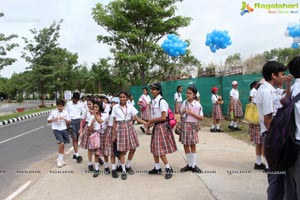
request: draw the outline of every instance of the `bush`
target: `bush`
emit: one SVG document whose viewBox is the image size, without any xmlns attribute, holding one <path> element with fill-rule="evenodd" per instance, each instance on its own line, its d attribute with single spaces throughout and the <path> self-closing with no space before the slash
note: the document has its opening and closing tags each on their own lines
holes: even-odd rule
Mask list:
<svg viewBox="0 0 300 200">
<path fill-rule="evenodd" d="M 22 96 L 17 96 L 16 100 L 18 103 L 22 103 L 24 99 Z"/>
</svg>

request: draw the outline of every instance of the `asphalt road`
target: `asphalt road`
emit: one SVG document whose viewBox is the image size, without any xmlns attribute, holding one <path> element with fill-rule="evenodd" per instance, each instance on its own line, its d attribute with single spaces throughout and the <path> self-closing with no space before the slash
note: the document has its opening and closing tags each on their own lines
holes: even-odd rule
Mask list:
<svg viewBox="0 0 300 200">
<path fill-rule="evenodd" d="M 24 107 L 26 109 L 38 108 L 39 103 L 30 104 L 24 103 L 18 104 L 20 103 L 1 103 L 0 106 L 0 114 L 3 113 L 7 113 L 11 112 L 16 111 L 16 108 L 20 107 Z M 45 105 L 49 105 L 51 104 L 47 104 Z"/>
<path fill-rule="evenodd" d="M 0 127 L 0 199 L 4 199 L 17 189 L 28 181 L 35 181 L 41 176 L 48 173 L 49 169 L 54 166 L 57 153 L 57 145 L 50 126 L 46 124 L 48 115 L 19 122 L 13 124 Z M 72 146 L 67 145 L 65 150 L 67 150 Z"/>
</svg>

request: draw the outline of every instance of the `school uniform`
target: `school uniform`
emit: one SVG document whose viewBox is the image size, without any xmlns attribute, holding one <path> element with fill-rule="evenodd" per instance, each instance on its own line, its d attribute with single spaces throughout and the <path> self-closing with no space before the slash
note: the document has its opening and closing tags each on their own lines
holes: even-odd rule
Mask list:
<svg viewBox="0 0 300 200">
<path fill-rule="evenodd" d="M 176 92 L 174 95 L 175 109 L 175 114 L 179 114 L 180 109 L 182 104 L 183 99 L 182 98 L 182 94 L 180 92 Z"/>
<path fill-rule="evenodd" d="M 72 132 L 72 136 L 74 139 L 78 139 L 79 135 L 80 126 L 81 118 L 82 120 L 85 113 L 85 111 L 83 103 L 79 102 L 76 104 L 73 103 L 73 101 L 69 101 L 66 106 L 66 110 L 68 113 L 71 120 L 70 129 L 71 127 Z"/>
<path fill-rule="evenodd" d="M 93 125 L 93 133 L 95 133 L 95 132 L 100 135 L 100 148 L 91 150 L 93 153 L 99 156 L 104 156 L 105 140 L 105 136 L 106 122 L 108 118 L 108 114 L 106 113 L 101 113 L 101 120 L 104 122 L 100 123 L 96 121 L 95 121 Z M 95 118 L 95 117 L 93 114 L 88 124 L 89 128 L 91 126 L 93 121 Z"/>
<path fill-rule="evenodd" d="M 253 124 L 249 123 L 249 129 L 250 141 L 254 143 L 255 144 L 262 144 L 262 136 L 260 134 L 260 125 L 258 124 Z M 257 90 L 255 88 L 251 88 L 253 89 L 251 90 L 249 95 L 252 99 L 252 100 L 251 104 L 252 103 L 256 105 L 256 96 Z"/>
<path fill-rule="evenodd" d="M 133 126 L 131 121 L 132 117 L 138 114 L 138 112 L 136 108 L 135 108 L 131 105 L 127 105 L 122 107 L 120 104 L 118 104 L 114 106 L 112 111 L 112 115 L 115 119 L 116 123 L 116 132 L 117 146 L 117 150 L 121 152 L 126 152 L 136 148 L 139 147 L 139 142 L 136 131 L 135 130 Z"/>
<path fill-rule="evenodd" d="M 113 120 L 114 120 L 112 115 L 109 115 L 108 121 L 107 122 L 107 126 L 105 132 L 105 140 L 104 155 L 107 156 L 114 156 L 113 139 L 112 129 L 113 127 Z"/>
<path fill-rule="evenodd" d="M 142 111 L 141 109 L 141 119 L 145 120 L 149 120 L 151 116 L 150 109 L 150 105 L 151 99 L 149 95 L 147 95 L 143 94 L 139 99 L 139 102 L 143 102 L 147 104 L 147 105 L 146 109 Z"/>
<path fill-rule="evenodd" d="M 287 173 L 285 177 L 285 199 L 300 199 L 300 101 L 299 101 L 295 103 L 294 110 L 295 121 L 296 127 L 295 138 L 298 151 L 298 155 L 297 159 L 293 165 L 287 170 Z M 300 80 L 298 77 L 291 89 L 292 93 L 292 98 L 294 98 L 299 92 L 300 94 Z"/>
<path fill-rule="evenodd" d="M 161 122 L 155 123 L 153 129 L 152 128 L 151 142 L 150 147 L 151 145 L 151 153 L 156 156 L 160 156 L 175 152 L 177 149 L 176 143 L 172 131 L 169 126 L 167 121 L 165 122 Z M 153 100 L 152 99 L 151 110 L 151 118 L 157 118 L 161 117 L 162 112 L 166 112 L 167 115 L 168 113 L 168 108 L 169 108 L 168 104 L 164 99 L 160 101 L 161 97 L 163 96 L 159 95 Z"/>
<path fill-rule="evenodd" d="M 256 103 L 259 113 L 260 127 L 261 127 L 260 131 L 260 135 L 264 136 L 263 137 L 263 144 L 266 137 L 265 136 L 267 129 L 264 123 L 264 116 L 272 113 L 273 117 L 276 114 L 274 104 L 274 99 L 276 95 L 276 91 L 274 87 L 269 83 L 266 80 L 265 82 L 261 84 L 257 92 L 256 97 Z M 268 196 L 268 200 L 279 199 L 283 199 L 285 186 L 284 187 L 285 175 L 283 174 L 268 174 L 268 181 L 269 185 L 267 191 Z"/>
<path fill-rule="evenodd" d="M 51 123 L 51 126 L 55 137 L 58 145 L 62 143 L 65 144 L 70 143 L 69 136 L 67 129 L 66 121 L 64 120 L 58 120 L 60 121 L 55 121 Z M 49 116 L 47 120 L 52 120 L 58 117 L 60 117 L 70 120 L 68 113 L 64 110 L 61 112 L 60 112 L 57 110 L 53 110 Z"/>
<path fill-rule="evenodd" d="M 134 100 L 130 101 L 132 100 L 127 100 L 127 105 L 129 105 L 129 104 L 133 106 L 135 106 L 135 104 Z"/>
<path fill-rule="evenodd" d="M 192 116 L 185 113 L 185 120 L 183 124 L 182 122 L 182 129 L 181 138 L 180 142 L 184 145 L 194 145 L 199 143 L 198 133 L 199 129 L 199 120 L 196 118 Z M 186 100 L 185 100 L 182 105 L 180 109 L 181 113 L 184 109 L 188 109 L 192 111 L 192 112 L 201 116 L 203 116 L 203 112 L 201 104 L 197 101 L 195 100 L 194 99 L 192 103 L 190 103 Z"/>
<path fill-rule="evenodd" d="M 223 119 L 223 115 L 222 110 L 220 104 L 218 104 L 219 98 L 220 97 L 216 94 L 212 94 L 211 100 L 212 102 L 213 107 L 212 108 L 212 115 L 213 119 Z"/>
<path fill-rule="evenodd" d="M 85 123 L 83 129 L 82 142 L 81 140 L 80 146 L 84 149 L 88 149 L 88 142 L 90 134 L 89 130 L 88 125 L 91 120 L 92 116 L 89 111 L 88 109 L 86 113 Z"/>
<path fill-rule="evenodd" d="M 239 117 L 243 116 L 243 113 L 241 105 L 237 102 L 239 102 L 239 91 L 236 89 L 232 88 L 230 92 L 230 97 L 232 98 L 233 104 L 233 112 L 235 117 Z M 230 103 L 228 109 L 228 113 L 230 116 Z"/>
</svg>

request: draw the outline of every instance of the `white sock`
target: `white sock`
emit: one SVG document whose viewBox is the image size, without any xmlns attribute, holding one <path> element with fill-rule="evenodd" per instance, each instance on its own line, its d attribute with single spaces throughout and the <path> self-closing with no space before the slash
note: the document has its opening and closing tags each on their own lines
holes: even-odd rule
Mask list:
<svg viewBox="0 0 300 200">
<path fill-rule="evenodd" d="M 126 169 L 125 164 L 121 164 L 122 168 L 122 171 L 125 172 L 126 172 Z"/>
<path fill-rule="evenodd" d="M 109 167 L 108 162 L 104 162 L 104 168 L 108 168 Z"/>
<path fill-rule="evenodd" d="M 237 128 L 238 127 L 237 122 L 234 122 L 234 128 Z"/>
<path fill-rule="evenodd" d="M 155 169 L 157 170 L 161 169 L 160 164 L 159 163 L 155 163 Z"/>
<path fill-rule="evenodd" d="M 234 121 L 231 121 L 230 124 L 230 126 L 234 126 Z"/>
<path fill-rule="evenodd" d="M 58 154 L 58 159 L 62 161 L 63 160 L 64 154 Z"/>
<path fill-rule="evenodd" d="M 112 170 L 116 170 L 116 164 L 112 164 Z"/>
<path fill-rule="evenodd" d="M 127 160 L 126 166 L 128 169 L 131 165 L 131 160 Z"/>
<path fill-rule="evenodd" d="M 269 168 L 268 163 L 266 159 L 267 158 L 263 156 L 264 162 L 265 160 L 265 165 L 267 169 Z"/>
<path fill-rule="evenodd" d="M 121 165 L 121 161 L 119 159 L 118 162 L 117 166 L 120 166 Z"/>
<path fill-rule="evenodd" d="M 166 164 L 165 167 L 166 168 L 170 169 L 170 165 L 168 164 Z"/>
<path fill-rule="evenodd" d="M 99 170 L 99 162 L 96 162 L 95 165 L 95 170 Z"/>
<path fill-rule="evenodd" d="M 217 129 L 220 129 L 220 125 L 218 123 L 216 126 Z"/>
<path fill-rule="evenodd" d="M 78 151 L 76 154 L 75 152 L 76 157 L 80 156 L 79 155 Z"/>
<path fill-rule="evenodd" d="M 88 161 L 88 166 L 92 165 L 94 164 L 90 161 Z"/>
<path fill-rule="evenodd" d="M 191 154 L 189 153 L 187 155 L 186 153 L 187 164 L 190 166 L 191 155 L 190 157 Z"/>
<path fill-rule="evenodd" d="M 261 155 L 257 155 L 256 158 L 256 164 L 260 165 L 262 162 Z"/>
<path fill-rule="evenodd" d="M 196 165 L 196 153 L 191 153 L 191 162 L 193 169 Z"/>
<path fill-rule="evenodd" d="M 211 129 L 214 129 L 215 127 L 216 126 L 212 125 Z"/>
</svg>

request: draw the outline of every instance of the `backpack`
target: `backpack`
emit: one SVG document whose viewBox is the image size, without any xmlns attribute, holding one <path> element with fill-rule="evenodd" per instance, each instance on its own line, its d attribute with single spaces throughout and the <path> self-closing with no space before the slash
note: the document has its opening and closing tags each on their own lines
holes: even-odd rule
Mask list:
<svg viewBox="0 0 300 200">
<path fill-rule="evenodd" d="M 169 124 L 171 129 L 173 129 L 176 125 L 177 122 L 174 116 L 174 114 L 170 108 L 168 108 L 168 113 L 167 120 Z M 159 106 L 160 108 L 160 103 L 162 99 L 165 99 L 163 98 L 162 97 L 159 101 Z"/>
<path fill-rule="evenodd" d="M 270 125 L 270 129 L 267 134 L 266 138 L 265 147 L 265 155 L 271 170 L 282 171 L 286 170 L 293 165 L 297 158 L 298 153 L 297 151 L 297 147 L 295 143 L 295 136 L 296 128 L 294 112 L 294 106 L 297 101 L 300 100 L 300 92 L 293 99 L 289 99 L 290 101 L 277 111 L 276 115 L 273 118 Z"/>
</svg>

